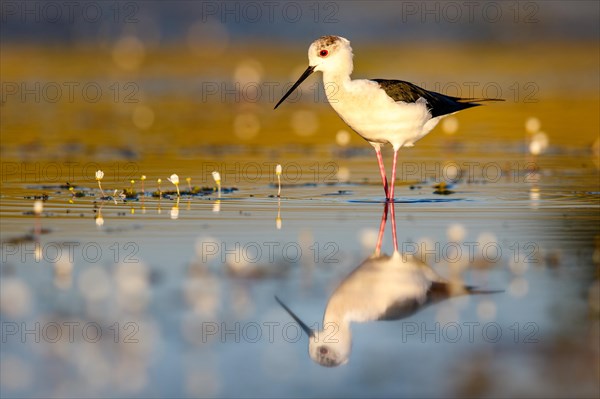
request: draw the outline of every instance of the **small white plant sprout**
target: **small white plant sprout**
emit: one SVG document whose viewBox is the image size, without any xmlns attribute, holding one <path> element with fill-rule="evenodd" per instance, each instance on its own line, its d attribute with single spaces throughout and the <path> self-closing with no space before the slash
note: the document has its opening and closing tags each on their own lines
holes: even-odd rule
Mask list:
<svg viewBox="0 0 600 399">
<path fill-rule="evenodd" d="M 176 186 L 177 194 L 178 197 L 180 197 L 179 182 L 179 177 L 177 174 L 173 174 L 167 179 Z"/>
<path fill-rule="evenodd" d="M 41 200 L 36 200 L 33 205 L 33 211 L 36 216 L 40 216 L 42 214 L 43 210 L 43 201 Z"/>
<path fill-rule="evenodd" d="M 147 177 L 145 176 L 147 175 L 142 175 L 140 179 L 141 181 L 142 193 L 142 197 L 145 196 L 145 192 L 144 183 Z"/>
<path fill-rule="evenodd" d="M 104 219 L 102 215 L 101 208 L 99 208 L 96 216 L 95 221 L 96 226 L 100 228 L 101 227 L 104 225 Z"/>
<path fill-rule="evenodd" d="M 219 172 L 217 171 L 213 171 L 212 174 L 212 176 L 217 185 L 218 191 L 218 198 L 221 198 L 221 177 Z"/>
<path fill-rule="evenodd" d="M 101 186 L 101 180 L 102 180 L 104 176 L 104 172 L 101 170 L 97 170 L 95 174 L 95 178 L 101 191 L 102 197 L 106 197 L 105 196 L 104 192 Z"/>
<path fill-rule="evenodd" d="M 43 201 L 41 200 L 36 200 L 33 205 L 33 212 L 35 216 L 35 236 L 39 236 L 41 232 L 41 228 L 40 217 L 43 211 Z"/>
<path fill-rule="evenodd" d="M 163 179 L 159 178 L 157 180 L 158 187 L 159 199 L 162 197 L 162 191 L 161 186 L 162 180 Z"/>
<path fill-rule="evenodd" d="M 278 198 L 281 197 L 281 182 L 282 166 L 279 164 L 278 164 L 275 169 L 276 177 L 277 175 L 278 185 L 278 192 L 277 196 Z"/>
<path fill-rule="evenodd" d="M 278 199 L 278 211 L 276 219 L 276 228 L 279 230 L 281 230 L 282 226 L 281 212 L 281 208 L 280 199 Z"/>
<path fill-rule="evenodd" d="M 177 200 L 176 204 L 173 206 L 170 212 L 170 218 L 173 220 L 175 220 L 179 218 L 179 207 L 180 197 L 178 197 Z"/>
</svg>

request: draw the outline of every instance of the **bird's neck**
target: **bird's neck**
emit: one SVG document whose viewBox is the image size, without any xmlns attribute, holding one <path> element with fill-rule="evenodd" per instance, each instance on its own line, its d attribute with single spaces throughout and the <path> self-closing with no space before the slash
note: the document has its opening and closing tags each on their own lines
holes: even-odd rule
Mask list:
<svg viewBox="0 0 600 399">
<path fill-rule="evenodd" d="M 347 314 L 341 312 L 340 313 L 341 309 L 336 309 L 328 306 L 324 315 L 323 320 L 323 329 L 330 332 L 334 331 L 341 334 L 345 336 L 350 336 L 350 320 Z"/>
<path fill-rule="evenodd" d="M 338 70 L 328 71 L 323 73 L 323 80 L 326 90 L 327 86 L 333 84 L 339 86 L 338 90 L 339 89 L 343 89 L 345 85 L 351 81 L 350 75 L 347 71 Z"/>
<path fill-rule="evenodd" d="M 339 103 L 341 99 L 346 98 L 351 83 L 351 79 L 349 74 L 341 71 L 330 71 L 323 74 L 323 79 L 324 91 L 329 102 L 335 108 L 335 104 Z"/>
<path fill-rule="evenodd" d="M 323 320 L 322 330 L 319 333 L 319 340 L 322 340 L 324 344 L 335 344 L 341 347 L 350 347 L 352 339 L 351 331 L 349 322 L 343 318 L 329 317 L 325 316 Z"/>
</svg>

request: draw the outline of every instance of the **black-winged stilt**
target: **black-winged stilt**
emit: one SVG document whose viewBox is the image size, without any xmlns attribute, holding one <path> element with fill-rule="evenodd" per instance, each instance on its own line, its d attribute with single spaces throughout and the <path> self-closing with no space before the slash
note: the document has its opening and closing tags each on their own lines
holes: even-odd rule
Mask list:
<svg viewBox="0 0 600 399">
<path fill-rule="evenodd" d="M 313 330 L 304 322 L 275 295 L 275 299 L 309 336 L 309 357 L 322 366 L 333 367 L 345 364 L 349 359 L 352 345 L 351 323 L 359 323 L 380 320 L 397 320 L 410 316 L 426 306 L 460 295 L 501 293 L 501 290 L 482 290 L 475 287 L 465 285 L 458 281 L 452 282 L 441 277 L 429 266 L 415 255 L 398 252 L 394 206 L 393 202 L 384 204 L 384 209 L 380 224 L 379 234 L 374 254 L 365 260 L 344 279 L 329 298 L 323 317 L 322 329 Z M 382 240 L 388 213 L 388 205 L 391 211 L 394 251 L 392 256 L 381 254 Z"/>
<path fill-rule="evenodd" d="M 338 36 L 323 36 L 312 43 L 308 50 L 309 66 L 297 81 L 276 105 L 275 109 L 309 76 L 316 71 L 322 71 L 324 85 L 334 85 L 332 90 L 325 90 L 328 100 L 333 108 L 348 125 L 374 147 L 387 200 L 393 201 L 396 174 L 397 152 L 402 147 L 409 147 L 432 130 L 443 117 L 464 109 L 480 105 L 484 101 L 504 101 L 500 99 L 483 98 L 479 99 L 453 97 L 427 90 L 408 82 L 397 80 L 373 79 L 361 79 L 353 80 L 349 77 L 353 70 L 352 49 L 348 40 Z M 381 153 L 381 146 L 390 143 L 394 151 L 391 187 L 389 188 Z"/>
</svg>

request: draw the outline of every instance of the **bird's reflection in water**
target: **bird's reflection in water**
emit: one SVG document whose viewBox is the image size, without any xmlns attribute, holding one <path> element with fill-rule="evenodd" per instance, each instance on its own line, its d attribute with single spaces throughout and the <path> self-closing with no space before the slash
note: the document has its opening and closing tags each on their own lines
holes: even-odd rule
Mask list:
<svg viewBox="0 0 600 399">
<path fill-rule="evenodd" d="M 410 316 L 425 306 L 457 295 L 481 293 L 494 293 L 502 291 L 486 291 L 455 283 L 451 283 L 440 276 L 430 267 L 419 259 L 411 255 L 400 253 L 398 249 L 394 208 L 394 203 L 385 203 L 375 252 L 345 278 L 336 289 L 329 300 L 324 313 L 322 330 L 312 330 L 276 296 L 278 302 L 294 319 L 309 336 L 309 356 L 322 366 L 333 367 L 345 364 L 350 358 L 352 339 L 350 326 L 351 322 L 365 322 L 379 320 L 395 320 Z M 381 247 L 389 208 L 391 216 L 394 251 L 392 256 L 381 254 Z"/>
</svg>

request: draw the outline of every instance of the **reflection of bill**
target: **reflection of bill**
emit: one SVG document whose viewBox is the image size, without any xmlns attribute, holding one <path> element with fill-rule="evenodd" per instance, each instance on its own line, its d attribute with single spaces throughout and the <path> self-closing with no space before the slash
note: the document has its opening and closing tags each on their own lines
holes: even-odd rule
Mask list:
<svg viewBox="0 0 600 399">
<path fill-rule="evenodd" d="M 293 264 L 301 261 L 304 257 L 315 263 L 339 263 L 339 245 L 335 242 L 330 241 L 323 243 L 315 241 L 311 243 L 303 243 L 291 241 L 261 241 L 237 242 L 218 241 L 212 238 L 203 237 L 197 240 L 197 253 L 199 260 L 203 263 L 213 262 L 217 264 L 272 264 L 276 265 L 285 264 Z M 281 219 L 279 214 L 279 223 Z"/>
<path fill-rule="evenodd" d="M 380 320 L 397 320 L 411 315 L 425 306 L 457 295 L 481 293 L 495 293 L 501 291 L 484 291 L 457 283 L 450 283 L 437 274 L 433 269 L 414 256 L 399 253 L 397 246 L 394 212 L 394 204 L 390 202 L 395 251 L 391 256 L 379 254 L 388 213 L 388 203 L 385 203 L 380 226 L 380 232 L 375 252 L 342 281 L 330 298 L 324 313 L 323 322 L 324 329 L 319 331 L 312 330 L 277 297 L 275 298 L 309 336 L 309 355 L 316 362 L 323 366 L 332 367 L 344 364 L 349 360 L 352 341 L 350 323 Z"/>
</svg>

